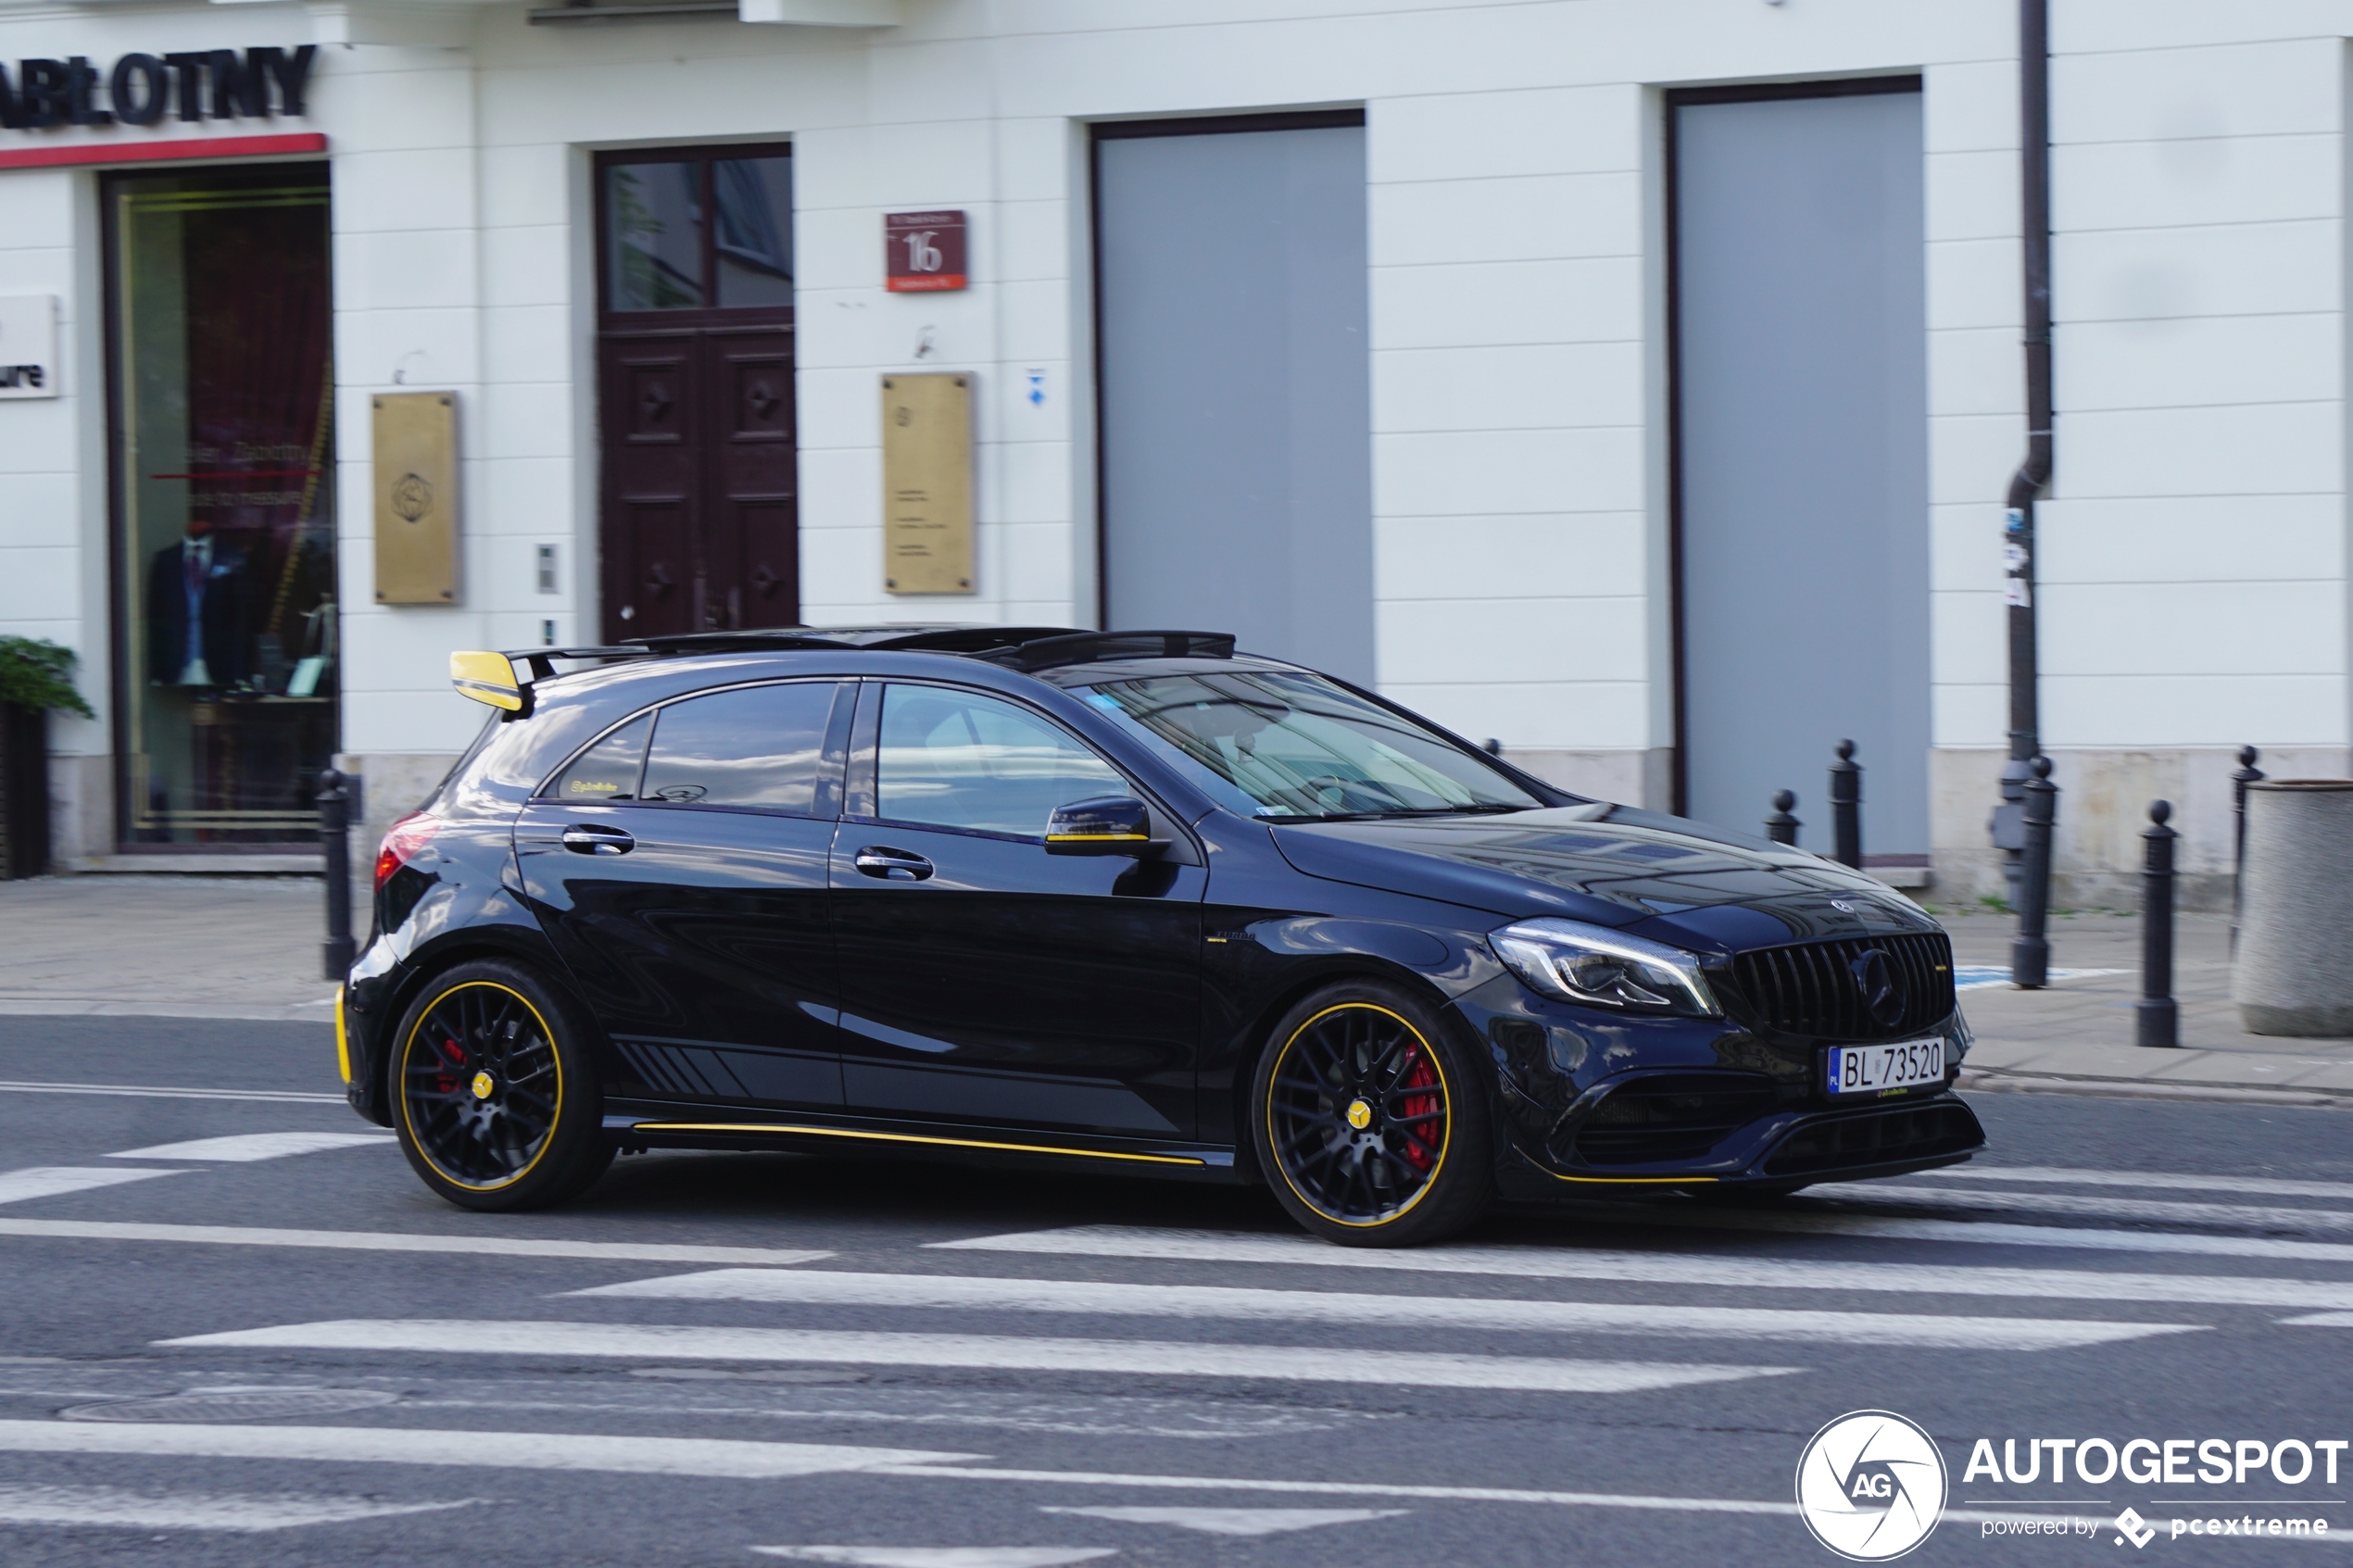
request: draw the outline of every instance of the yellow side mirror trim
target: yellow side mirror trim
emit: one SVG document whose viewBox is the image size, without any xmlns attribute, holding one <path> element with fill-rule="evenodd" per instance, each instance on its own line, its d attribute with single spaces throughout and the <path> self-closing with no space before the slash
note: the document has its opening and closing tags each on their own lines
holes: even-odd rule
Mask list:
<svg viewBox="0 0 2353 1568">
<path fill-rule="evenodd" d="M 484 651 L 460 651 L 450 654 L 449 670 L 452 686 L 463 696 L 509 711 L 521 712 L 524 706 L 523 689 L 510 659 L 502 653 Z"/>
</svg>

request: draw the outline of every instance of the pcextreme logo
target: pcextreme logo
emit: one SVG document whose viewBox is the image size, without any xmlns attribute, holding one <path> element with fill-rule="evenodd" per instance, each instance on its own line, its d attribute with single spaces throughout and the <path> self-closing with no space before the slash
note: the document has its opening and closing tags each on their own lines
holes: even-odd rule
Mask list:
<svg viewBox="0 0 2353 1568">
<path fill-rule="evenodd" d="M 1938 1524 L 1946 1502 L 1948 1480 L 1944 1462 L 1932 1438 L 1913 1421 L 1885 1411 L 1859 1411 L 1841 1416 L 1822 1427 L 1806 1446 L 1797 1467 L 1795 1486 L 1799 1512 L 1812 1534 L 1830 1550 L 1850 1561 L 1874 1562 L 1899 1558 L 1924 1541 Z"/>
</svg>

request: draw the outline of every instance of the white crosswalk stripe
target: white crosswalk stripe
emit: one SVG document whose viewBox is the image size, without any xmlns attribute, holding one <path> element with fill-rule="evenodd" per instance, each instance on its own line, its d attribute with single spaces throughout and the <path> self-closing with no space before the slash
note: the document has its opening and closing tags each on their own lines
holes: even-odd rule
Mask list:
<svg viewBox="0 0 2353 1568">
<path fill-rule="evenodd" d="M 32 1167 L 0 1173 L 0 1204 L 26 1201 L 186 1173 L 175 1170 L 131 1167 L 104 1168 L 87 1167 Z"/>
<path fill-rule="evenodd" d="M 1361 1523 L 1406 1515 L 1408 1510 L 1168 1507 L 1046 1507 L 1039 1512 L 1142 1524 L 1164 1524 L 1220 1536 L 1256 1537 L 1344 1524 Z"/>
<path fill-rule="evenodd" d="M 113 1486 L 0 1484 L 0 1524 L 162 1530 L 190 1530 L 247 1534 L 469 1508 L 479 1499 L 398 1503 L 320 1494 L 251 1495 L 170 1492 L 159 1494 Z"/>
<path fill-rule="evenodd" d="M 234 1135 L 161 1145 L 112 1153 L 105 1157 L 119 1160 L 151 1160 L 246 1163 L 321 1151 L 367 1146 L 392 1148 L 396 1141 L 392 1133 L 310 1132 L 306 1131 Z"/>
<path fill-rule="evenodd" d="M 1787 1374 L 1800 1368 L 1470 1355 L 1439 1350 L 1392 1351 L 1323 1348 L 972 1335 L 944 1335 L 521 1321 L 432 1320 L 340 1320 L 190 1336 L 160 1342 L 172 1347 L 447 1352 L 459 1345 L 471 1355 L 588 1356 L 830 1363 L 1265 1379 L 1415 1386 L 1615 1394 Z"/>
<path fill-rule="evenodd" d="M 1908 1183 L 1860 1185 L 1822 1195 L 1817 1199 L 1843 1206 L 1911 1207 L 2011 1212 L 2033 1212 L 2193 1224 L 2271 1227 L 2331 1232 L 2353 1231 L 2353 1212 L 2317 1209 L 2225 1204 L 2035 1192 L 1956 1191 Z"/>
<path fill-rule="evenodd" d="M 1104 1226 L 1086 1226 L 931 1244 L 936 1248 L 1072 1256 L 1267 1264 L 1708 1286 L 2003 1297 L 2082 1301 L 2135 1301 L 2353 1310 L 2353 1284 L 2212 1275 L 2175 1275 L 2002 1267 L 1718 1257 L 1695 1254 L 1579 1251 L 1528 1247 L 1378 1251 L 1332 1248 L 1309 1237 Z"/>
<path fill-rule="evenodd" d="M 2137 1190 L 2163 1189 L 2224 1192 L 2270 1197 L 2314 1197 L 2353 1202 L 2353 1183 L 2328 1182 L 2215 1174 L 2097 1171 L 2059 1167 L 2012 1167 L 1979 1165 L 1974 1161 L 1923 1173 L 1908 1180 L 1987 1182 L 2126 1187 Z"/>
<path fill-rule="evenodd" d="M 1443 1327 L 1751 1339 L 1818 1344 L 1838 1334 L 1882 1344 L 2020 1350 L 2070 1348 L 2197 1329 L 2196 1324 L 1576 1302 L 936 1275 L 736 1269 L 627 1282 L 570 1293 L 579 1297 L 992 1310 L 1095 1315 L 1192 1318 L 1360 1325 L 1416 1324 Z"/>
</svg>

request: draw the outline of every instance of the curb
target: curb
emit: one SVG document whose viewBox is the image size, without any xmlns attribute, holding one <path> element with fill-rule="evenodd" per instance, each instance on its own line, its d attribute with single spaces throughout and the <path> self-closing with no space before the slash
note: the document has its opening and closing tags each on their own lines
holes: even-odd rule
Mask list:
<svg viewBox="0 0 2353 1568">
<path fill-rule="evenodd" d="M 1963 1070 L 1955 1087 L 1965 1091 L 1988 1093 L 2070 1095 L 2164 1101 L 2254 1104 L 2315 1108 L 2353 1109 L 2353 1092 L 2316 1088 L 2302 1089 L 2265 1088 L 2218 1084 L 2158 1082 L 2133 1079 L 2096 1078 Z"/>
</svg>

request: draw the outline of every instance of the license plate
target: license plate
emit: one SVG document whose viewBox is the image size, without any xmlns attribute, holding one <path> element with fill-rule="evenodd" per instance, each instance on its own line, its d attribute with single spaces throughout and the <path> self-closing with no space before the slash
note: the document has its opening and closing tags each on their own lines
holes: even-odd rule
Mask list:
<svg viewBox="0 0 2353 1568">
<path fill-rule="evenodd" d="M 1883 1045 L 1831 1047 L 1824 1052 L 1827 1093 L 1835 1096 L 1867 1096 L 1922 1085 L 1942 1085 L 1945 1068 L 1945 1039 L 1940 1037 Z"/>
</svg>

